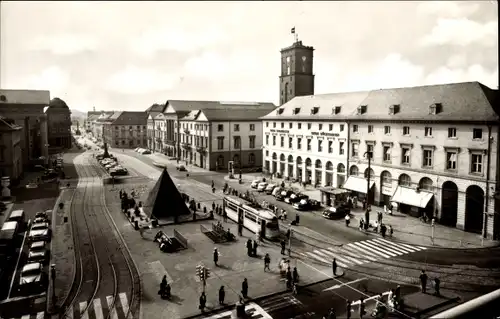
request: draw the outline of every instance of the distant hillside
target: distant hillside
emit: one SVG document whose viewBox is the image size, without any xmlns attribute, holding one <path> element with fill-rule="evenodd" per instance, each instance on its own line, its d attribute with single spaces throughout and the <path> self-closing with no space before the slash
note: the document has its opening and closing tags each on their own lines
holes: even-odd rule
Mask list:
<svg viewBox="0 0 500 319">
<path fill-rule="evenodd" d="M 75 110 L 71 109 L 71 114 L 72 112 L 71 117 L 74 118 L 78 118 L 85 119 L 86 117 L 86 113 L 82 112 L 78 110 Z"/>
</svg>

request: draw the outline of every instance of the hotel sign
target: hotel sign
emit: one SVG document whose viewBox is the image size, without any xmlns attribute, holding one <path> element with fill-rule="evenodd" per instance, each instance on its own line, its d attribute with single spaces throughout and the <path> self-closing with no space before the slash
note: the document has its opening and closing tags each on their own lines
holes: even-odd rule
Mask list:
<svg viewBox="0 0 500 319">
<path fill-rule="evenodd" d="M 273 133 L 289 133 L 289 130 L 281 130 L 271 129 L 270 131 Z"/>
<path fill-rule="evenodd" d="M 338 133 L 319 132 L 311 132 L 312 135 L 318 136 L 322 136 L 337 137 L 341 135 Z"/>
</svg>

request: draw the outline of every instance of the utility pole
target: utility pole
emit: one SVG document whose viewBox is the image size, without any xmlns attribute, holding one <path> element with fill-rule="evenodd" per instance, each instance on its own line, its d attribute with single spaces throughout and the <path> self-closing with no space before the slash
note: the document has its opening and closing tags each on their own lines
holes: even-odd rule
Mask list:
<svg viewBox="0 0 500 319">
<path fill-rule="evenodd" d="M 371 172 L 371 161 L 372 155 L 371 157 L 371 152 L 365 152 L 364 156 L 365 155 L 367 157 L 368 161 L 368 166 L 367 181 L 367 185 L 366 200 L 366 204 L 367 208 L 368 208 L 370 204 L 369 199 L 370 186 Z"/>
<path fill-rule="evenodd" d="M 242 140 L 240 135 L 239 140 L 239 147 L 240 145 L 239 152 L 239 182 L 241 185 L 242 181 Z"/>
</svg>

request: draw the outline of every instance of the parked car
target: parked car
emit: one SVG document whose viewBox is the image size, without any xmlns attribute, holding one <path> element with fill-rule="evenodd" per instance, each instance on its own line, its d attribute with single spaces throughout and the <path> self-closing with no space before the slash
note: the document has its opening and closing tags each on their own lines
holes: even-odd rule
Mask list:
<svg viewBox="0 0 500 319">
<path fill-rule="evenodd" d="M 151 153 L 151 151 L 149 150 L 143 149 L 145 150 L 142 150 L 141 154 L 144 155 L 150 155 Z"/>
<path fill-rule="evenodd" d="M 344 218 L 346 214 L 350 214 L 350 210 L 347 204 L 346 203 L 342 203 L 342 204 L 335 206 L 330 207 L 326 210 L 322 214 L 324 218 L 331 219 L 337 219 Z"/>
<path fill-rule="evenodd" d="M 268 184 L 266 188 L 265 189 L 265 193 L 269 195 L 272 194 L 273 190 L 277 187 L 279 186 L 276 184 Z"/>
<path fill-rule="evenodd" d="M 128 174 L 128 170 L 122 167 L 115 167 L 110 170 L 110 175 L 113 176 L 123 176 Z"/>
<path fill-rule="evenodd" d="M 35 219 L 38 218 L 45 218 L 47 222 L 48 218 L 48 216 L 52 214 L 52 210 L 50 210 L 50 213 L 46 213 L 49 211 L 39 212 L 38 211 L 35 215 Z"/>
<path fill-rule="evenodd" d="M 30 292 L 34 290 L 44 289 L 45 284 L 45 280 L 43 270 L 43 265 L 39 262 L 35 262 L 33 263 L 29 263 L 25 265 L 22 269 L 20 276 L 18 290 L 25 292 Z"/>
<path fill-rule="evenodd" d="M 251 185 L 251 188 L 257 189 L 258 185 L 263 181 L 261 179 L 257 179 L 252 181 L 250 187 Z"/>
<path fill-rule="evenodd" d="M 186 171 L 186 167 L 182 164 L 177 164 L 176 167 L 177 170 L 180 171 Z"/>
<path fill-rule="evenodd" d="M 291 191 L 287 197 L 285 197 L 284 202 L 289 204 L 293 204 L 293 201 L 296 199 L 297 195 L 296 193 L 292 192 Z"/>
<path fill-rule="evenodd" d="M 46 241 L 50 240 L 50 233 L 49 224 L 46 222 L 42 223 L 33 224 L 30 230 L 28 235 L 28 239 L 33 242 L 36 241 Z"/>
<path fill-rule="evenodd" d="M 137 152 L 141 149 L 139 148 L 135 148 L 134 151 Z"/>
<path fill-rule="evenodd" d="M 33 222 L 36 223 L 43 223 L 48 222 L 48 219 L 46 217 L 42 216 L 43 217 L 36 217 Z"/>
<path fill-rule="evenodd" d="M 28 262 L 30 263 L 35 262 L 39 262 L 43 263 L 47 260 L 48 254 L 46 248 L 46 243 L 43 241 L 37 241 L 30 244 L 28 255 Z"/>
<path fill-rule="evenodd" d="M 306 195 L 302 194 L 298 193 L 300 194 L 293 194 L 291 195 L 289 200 L 288 203 L 292 205 L 301 201 L 302 200 L 307 200 L 310 198 Z M 286 203 L 286 198 L 285 201 Z"/>
<path fill-rule="evenodd" d="M 300 210 L 311 210 L 320 207 L 320 203 L 315 200 L 313 200 L 306 198 L 308 199 L 302 199 L 299 201 L 294 203 L 293 206 L 295 209 Z"/>
<path fill-rule="evenodd" d="M 282 191 L 276 194 L 275 197 L 278 201 L 283 201 L 286 199 L 284 198 L 290 197 L 291 194 L 293 194 L 293 191 L 289 190 L 282 190 Z"/>
<path fill-rule="evenodd" d="M 272 192 L 271 195 L 274 197 L 276 197 L 276 195 L 282 192 L 283 188 L 282 189 L 279 185 L 278 187 L 275 187 Z"/>
<path fill-rule="evenodd" d="M 264 192 L 266 188 L 268 185 L 268 183 L 266 182 L 262 182 L 258 184 L 257 191 L 260 192 Z"/>
</svg>

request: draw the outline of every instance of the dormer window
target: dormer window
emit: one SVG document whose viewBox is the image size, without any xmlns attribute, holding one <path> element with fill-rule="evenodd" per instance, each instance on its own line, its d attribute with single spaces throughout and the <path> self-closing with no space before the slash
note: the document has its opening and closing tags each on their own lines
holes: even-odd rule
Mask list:
<svg viewBox="0 0 500 319">
<path fill-rule="evenodd" d="M 442 104 L 440 103 L 433 103 L 429 108 L 429 114 L 435 115 L 441 113 L 442 111 Z"/>
<path fill-rule="evenodd" d="M 357 114 L 360 115 L 364 114 L 365 112 L 366 114 L 367 105 L 361 105 L 359 106 L 358 106 L 357 110 Z"/>
<path fill-rule="evenodd" d="M 0 95 L 0 101 L 2 102 L 6 102 L 7 100 L 6 96 L 4 95 Z"/>
<path fill-rule="evenodd" d="M 339 114 L 341 110 L 341 106 L 336 106 L 332 108 L 332 114 Z"/>
<path fill-rule="evenodd" d="M 401 106 L 397 104 L 395 105 L 391 105 L 389 108 L 389 114 L 392 115 L 399 113 L 400 107 Z"/>
<path fill-rule="evenodd" d="M 313 107 L 311 110 L 311 115 L 314 115 L 318 113 L 319 109 L 319 107 Z"/>
<path fill-rule="evenodd" d="M 283 113 L 284 109 L 283 108 L 279 108 L 280 109 L 277 109 L 276 113 L 278 114 L 276 115 L 281 115 Z"/>
<path fill-rule="evenodd" d="M 300 108 L 295 108 L 293 111 L 293 113 L 294 115 L 299 114 L 300 110 Z"/>
</svg>

